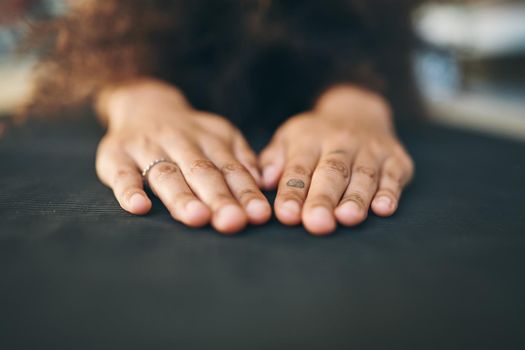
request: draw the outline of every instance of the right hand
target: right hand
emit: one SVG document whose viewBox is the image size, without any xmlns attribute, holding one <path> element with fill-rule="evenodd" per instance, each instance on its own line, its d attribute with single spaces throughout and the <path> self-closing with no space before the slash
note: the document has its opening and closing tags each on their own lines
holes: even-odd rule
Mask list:
<svg viewBox="0 0 525 350">
<path fill-rule="evenodd" d="M 151 209 L 152 204 L 144 190 L 141 171 L 156 159 L 167 159 L 173 162 L 159 163 L 150 170 L 146 179 L 152 191 L 163 203 L 175 219 L 191 227 L 199 227 L 210 223 L 219 231 L 227 234 L 239 231 L 249 224 L 262 224 L 270 219 L 271 207 L 259 188 L 261 182 L 255 154 L 237 128 L 222 117 L 193 109 L 177 89 L 161 82 L 148 80 L 133 83 L 113 89 L 102 94 L 99 111 L 107 118 L 108 130 L 98 146 L 96 165 L 97 174 L 102 182 L 111 188 L 121 207 L 132 214 L 143 215 Z"/>
</svg>

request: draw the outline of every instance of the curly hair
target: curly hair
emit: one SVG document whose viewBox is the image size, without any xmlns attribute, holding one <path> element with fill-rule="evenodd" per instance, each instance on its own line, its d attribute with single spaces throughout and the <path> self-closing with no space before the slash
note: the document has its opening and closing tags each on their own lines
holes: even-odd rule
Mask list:
<svg viewBox="0 0 525 350">
<path fill-rule="evenodd" d="M 292 113 L 305 108 L 330 84 L 351 82 L 388 95 L 401 104 L 400 93 L 414 94 L 409 85 L 410 73 L 407 60 L 411 39 L 408 20 L 408 9 L 415 1 L 307 0 L 302 1 L 240 0 L 85 0 L 78 2 L 64 17 L 34 24 L 28 43 L 39 50 L 40 61 L 37 67 L 34 97 L 28 109 L 43 112 L 80 105 L 91 99 L 102 87 L 146 75 L 159 78 L 175 84 L 185 92 L 192 103 L 201 108 L 213 110 L 239 120 L 255 110 L 262 115 Z"/>
</svg>

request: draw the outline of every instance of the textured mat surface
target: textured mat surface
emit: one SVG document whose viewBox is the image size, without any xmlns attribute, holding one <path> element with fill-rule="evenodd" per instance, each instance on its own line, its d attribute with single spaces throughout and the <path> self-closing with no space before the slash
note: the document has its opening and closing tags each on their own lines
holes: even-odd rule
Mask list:
<svg viewBox="0 0 525 350">
<path fill-rule="evenodd" d="M 286 228 L 274 221 L 265 226 L 250 228 L 235 238 L 222 237 L 209 228 L 190 230 L 171 220 L 158 201 L 151 215 L 134 218 L 120 210 L 110 191 L 99 184 L 94 173 L 94 151 L 102 131 L 91 118 L 81 118 L 76 121 L 35 122 L 8 132 L 0 142 L 0 349 L 95 349 L 286 348 L 422 348 L 426 349 L 491 348 L 517 349 L 525 347 L 525 145 L 423 125 L 400 129 L 402 136 L 417 162 L 417 176 L 395 217 L 386 220 L 371 216 L 365 224 L 353 229 L 341 229 L 331 238 L 319 239 L 308 236 L 302 228 Z M 253 142 L 259 147 L 268 139 L 268 132 L 251 133 Z"/>
</svg>

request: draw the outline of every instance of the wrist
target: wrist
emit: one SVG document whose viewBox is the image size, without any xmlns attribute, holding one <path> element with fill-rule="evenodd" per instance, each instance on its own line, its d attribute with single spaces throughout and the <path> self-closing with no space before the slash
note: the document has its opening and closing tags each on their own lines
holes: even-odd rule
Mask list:
<svg viewBox="0 0 525 350">
<path fill-rule="evenodd" d="M 323 93 L 318 99 L 315 104 L 314 110 L 329 118 L 343 119 L 354 118 L 365 118 L 369 120 L 375 120 L 386 123 L 391 124 L 393 119 L 391 107 L 384 97 L 369 90 L 357 86 L 349 85 L 338 85 L 330 88 Z"/>
<path fill-rule="evenodd" d="M 140 117 L 149 117 L 153 114 L 158 114 L 160 106 L 169 106 L 170 110 L 187 110 L 191 107 L 183 93 L 176 87 L 156 79 L 148 78 L 141 78 L 105 87 L 97 94 L 95 102 L 95 108 L 102 122 L 110 128 L 118 127 L 128 122 L 132 119 L 136 119 Z"/>
</svg>

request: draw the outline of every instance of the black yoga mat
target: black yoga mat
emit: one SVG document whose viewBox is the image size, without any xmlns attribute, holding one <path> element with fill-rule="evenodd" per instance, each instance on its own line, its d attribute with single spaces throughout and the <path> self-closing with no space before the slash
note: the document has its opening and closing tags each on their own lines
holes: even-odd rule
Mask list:
<svg viewBox="0 0 525 350">
<path fill-rule="evenodd" d="M 274 220 L 265 226 L 251 227 L 236 237 L 223 237 L 209 228 L 191 230 L 173 221 L 158 201 L 150 215 L 136 218 L 121 211 L 109 190 L 99 183 L 94 172 L 94 152 L 102 131 L 90 115 L 50 121 L 35 121 L 9 130 L 0 141 L 0 349 L 237 349 L 371 349 L 465 349 L 525 349 L 525 145 L 420 123 L 400 126 L 400 134 L 417 162 L 417 177 L 404 196 L 399 212 L 389 220 L 372 216 L 358 228 L 340 228 L 331 238 L 312 238 L 300 227 L 286 228 Z M 254 147 L 260 148 L 270 137 L 271 130 L 247 130 Z"/>
</svg>

